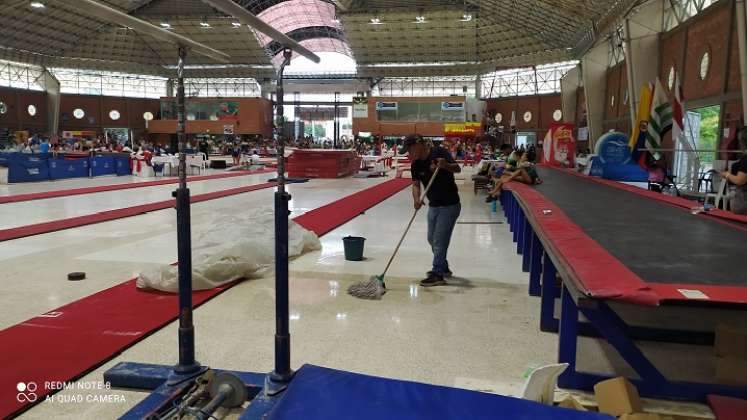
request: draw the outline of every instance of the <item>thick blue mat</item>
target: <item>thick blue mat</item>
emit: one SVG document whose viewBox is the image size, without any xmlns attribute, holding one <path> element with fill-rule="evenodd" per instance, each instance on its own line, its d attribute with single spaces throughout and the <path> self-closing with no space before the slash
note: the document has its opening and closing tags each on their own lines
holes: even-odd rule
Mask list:
<svg viewBox="0 0 747 420">
<path fill-rule="evenodd" d="M 325 368 L 312 365 L 304 365 L 296 374 L 282 397 L 269 414 L 267 420 L 295 419 L 316 420 L 354 419 L 358 420 L 373 419 L 379 420 L 384 419 L 501 419 L 524 420 L 549 419 L 566 420 L 577 419 L 612 420 L 610 416 L 542 405 L 521 399 L 440 386 L 382 378 Z"/>
</svg>

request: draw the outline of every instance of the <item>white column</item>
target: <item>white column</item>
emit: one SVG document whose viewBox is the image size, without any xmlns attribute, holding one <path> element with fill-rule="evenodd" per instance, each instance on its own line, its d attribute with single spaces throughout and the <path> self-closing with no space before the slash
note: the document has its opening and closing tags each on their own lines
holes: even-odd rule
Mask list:
<svg viewBox="0 0 747 420">
<path fill-rule="evenodd" d="M 46 92 L 47 114 L 47 130 L 50 135 L 57 134 L 59 129 L 59 119 L 61 95 L 61 86 L 59 80 L 54 77 L 46 68 L 41 75 L 44 82 L 44 88 Z"/>
</svg>

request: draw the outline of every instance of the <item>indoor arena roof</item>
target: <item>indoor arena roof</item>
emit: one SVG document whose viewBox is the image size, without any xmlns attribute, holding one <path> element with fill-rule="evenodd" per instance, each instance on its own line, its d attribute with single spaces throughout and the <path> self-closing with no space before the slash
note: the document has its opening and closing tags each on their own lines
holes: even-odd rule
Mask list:
<svg viewBox="0 0 747 420">
<path fill-rule="evenodd" d="M 486 73 L 497 69 L 565 61 L 581 53 L 633 6 L 635 0 L 271 0 L 234 0 L 288 36 L 315 52 L 336 52 L 350 56 L 357 62 L 359 75 L 365 77 L 454 75 Z M 177 54 L 172 45 L 125 27 L 99 20 L 61 0 L 0 0 L 0 58 L 44 66 L 112 71 L 173 77 Z M 207 45 L 230 56 L 230 63 L 222 64 L 195 54 L 189 55 L 186 75 L 192 77 L 271 77 L 278 60 L 281 45 L 199 0 L 97 0 L 109 6 Z"/>
</svg>

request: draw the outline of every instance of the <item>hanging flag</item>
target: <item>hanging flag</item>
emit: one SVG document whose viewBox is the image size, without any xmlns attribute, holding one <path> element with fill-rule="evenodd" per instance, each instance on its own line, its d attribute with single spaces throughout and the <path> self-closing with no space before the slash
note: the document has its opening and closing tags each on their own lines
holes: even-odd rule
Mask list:
<svg viewBox="0 0 747 420">
<path fill-rule="evenodd" d="M 662 140 L 665 134 L 672 129 L 672 106 L 658 78 L 657 78 L 652 100 L 651 109 L 645 144 L 645 148 L 656 160 L 660 160 L 660 154 L 658 150 L 661 148 Z"/>
<path fill-rule="evenodd" d="M 631 150 L 631 157 L 633 161 L 638 162 L 642 161 L 641 157 L 646 155 L 640 151 L 645 147 L 645 142 L 651 103 L 652 93 L 652 86 L 649 84 L 644 84 L 641 89 L 640 100 L 636 118 L 636 122 L 633 128 L 631 136 L 629 140 L 629 146 Z"/>
<path fill-rule="evenodd" d="M 516 112 L 514 109 L 511 114 L 510 125 L 511 131 L 514 132 L 516 131 Z"/>
</svg>

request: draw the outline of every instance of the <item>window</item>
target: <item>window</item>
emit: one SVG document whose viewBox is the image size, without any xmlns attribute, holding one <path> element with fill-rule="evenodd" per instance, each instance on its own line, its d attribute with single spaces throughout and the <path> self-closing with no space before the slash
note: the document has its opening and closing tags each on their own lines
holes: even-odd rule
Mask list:
<svg viewBox="0 0 747 420">
<path fill-rule="evenodd" d="M 536 146 L 536 133 L 532 132 L 517 132 L 516 137 L 516 146 L 519 147 L 524 146 L 525 148 L 531 146 Z"/>
<path fill-rule="evenodd" d="M 115 121 L 120 119 L 120 115 L 119 111 L 115 110 L 111 110 L 109 114 L 110 119 Z"/>
<path fill-rule="evenodd" d="M 676 151 L 674 161 L 674 168 L 677 179 L 682 181 L 687 188 L 694 190 L 698 188 L 697 181 L 700 172 L 710 170 L 717 155 L 718 142 L 719 136 L 718 130 L 721 110 L 719 104 L 685 111 L 684 119 L 684 134 L 675 145 Z"/>
<path fill-rule="evenodd" d="M 611 96 L 610 103 L 610 108 L 614 108 L 615 104 L 615 96 L 613 96 L 615 95 Z"/>
<path fill-rule="evenodd" d="M 73 116 L 77 119 L 81 119 L 85 116 L 85 112 L 81 109 L 80 108 L 76 108 L 73 112 Z"/>
<path fill-rule="evenodd" d="M 559 122 L 562 118 L 562 112 L 560 109 L 556 109 L 553 113 L 552 117 L 555 122 Z"/>
<path fill-rule="evenodd" d="M 710 56 L 709 51 L 705 51 L 701 57 L 700 64 L 700 68 L 699 75 L 701 80 L 705 80 L 707 76 L 709 71 L 710 61 Z"/>
<path fill-rule="evenodd" d="M 503 118 L 502 114 L 500 113 L 496 113 L 495 118 L 496 123 L 500 124 L 502 122 Z"/>
<path fill-rule="evenodd" d="M 530 111 L 526 111 L 523 116 L 523 120 L 527 123 L 529 123 L 532 119 L 532 112 Z"/>
<path fill-rule="evenodd" d="M 675 70 L 674 66 L 671 66 L 669 71 L 667 83 L 670 91 L 673 89 L 675 80 Z"/>
<path fill-rule="evenodd" d="M 7 113 L 7 106 L 4 102 L 0 101 L 0 115 L 3 114 Z"/>
<path fill-rule="evenodd" d="M 31 104 L 33 105 L 28 105 L 27 110 L 28 114 L 31 116 L 35 116 L 37 112 L 35 105 Z"/>
</svg>

